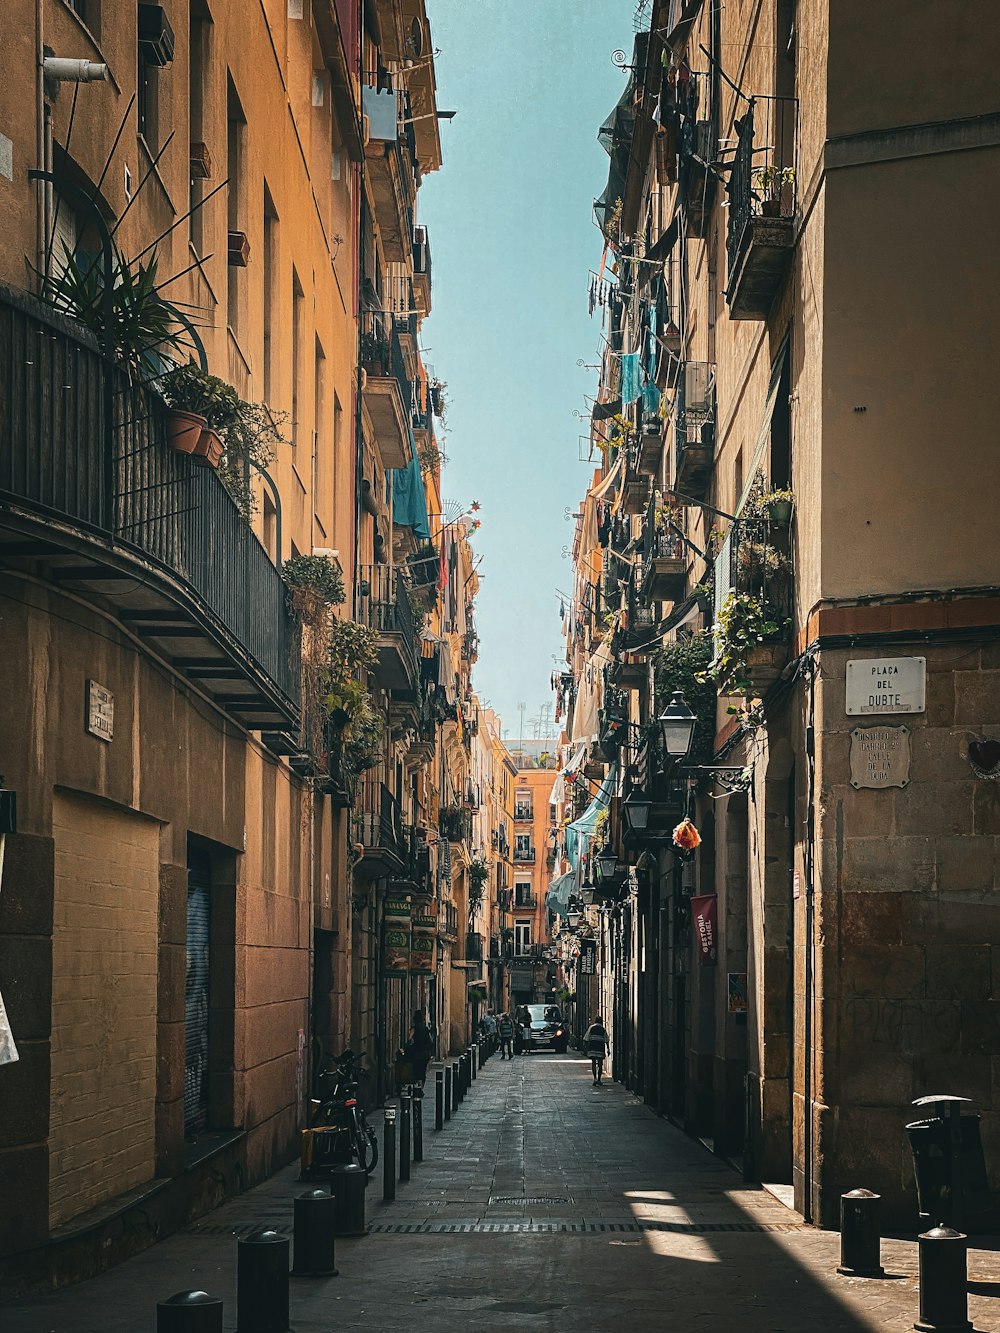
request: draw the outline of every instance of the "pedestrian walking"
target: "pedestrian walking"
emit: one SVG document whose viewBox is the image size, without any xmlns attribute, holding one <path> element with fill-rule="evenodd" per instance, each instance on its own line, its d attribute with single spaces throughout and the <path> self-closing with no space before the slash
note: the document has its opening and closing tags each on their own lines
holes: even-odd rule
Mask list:
<svg viewBox="0 0 1000 1333">
<path fill-rule="evenodd" d="M 509 1014 L 505 1012 L 499 1019 L 498 1027 L 501 1050 L 501 1059 L 508 1058 L 513 1059 L 513 1048 L 514 1024 Z"/>
<path fill-rule="evenodd" d="M 424 1010 L 416 1010 L 413 1017 L 413 1024 L 409 1038 L 403 1050 L 403 1054 L 412 1065 L 413 1075 L 413 1082 L 422 1087 L 425 1081 L 427 1067 L 433 1052 L 433 1040 L 425 1019 Z"/>
<path fill-rule="evenodd" d="M 603 1025 L 601 1016 L 597 1015 L 584 1035 L 584 1048 L 591 1060 L 594 1086 L 599 1086 L 602 1081 L 604 1061 L 607 1053 L 609 1038 L 607 1031 Z"/>
</svg>

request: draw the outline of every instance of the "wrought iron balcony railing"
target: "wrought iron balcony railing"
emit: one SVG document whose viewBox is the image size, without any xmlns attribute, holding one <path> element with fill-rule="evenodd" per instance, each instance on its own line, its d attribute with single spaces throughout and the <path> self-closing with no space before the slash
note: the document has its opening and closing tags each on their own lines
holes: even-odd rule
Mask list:
<svg viewBox="0 0 1000 1333">
<path fill-rule="evenodd" d="M 362 869 L 375 869 L 376 873 L 398 874 L 407 864 L 407 855 L 399 803 L 384 783 L 373 781 L 362 781 L 353 810 L 353 823 L 356 839 L 363 849 L 358 867 Z"/>
<path fill-rule="evenodd" d="M 359 604 L 359 617 L 377 634 L 379 655 L 378 674 L 389 689 L 412 689 L 419 676 L 419 660 L 417 629 L 408 592 L 399 570 L 386 565 L 362 566 L 358 572 L 362 593 Z"/>
<path fill-rule="evenodd" d="M 513 859 L 515 863 L 534 863 L 535 857 L 535 850 L 531 847 L 514 846 Z"/>
<path fill-rule="evenodd" d="M 136 633 L 158 646 L 225 708 L 253 729 L 285 727 L 296 720 L 299 706 L 298 627 L 289 612 L 281 576 L 213 469 L 200 467 L 168 446 L 165 407 L 153 388 L 131 384 L 123 369 L 107 361 L 87 332 L 27 294 L 0 286 L 0 507 L 0 527 L 17 534 L 17 550 L 44 544 L 52 578 L 85 590 L 92 581 Z M 68 559 L 63 567 L 55 553 L 63 548 Z"/>
</svg>

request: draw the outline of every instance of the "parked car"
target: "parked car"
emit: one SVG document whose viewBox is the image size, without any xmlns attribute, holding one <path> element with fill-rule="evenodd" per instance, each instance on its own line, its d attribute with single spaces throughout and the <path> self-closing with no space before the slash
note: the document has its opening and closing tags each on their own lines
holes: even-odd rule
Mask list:
<svg viewBox="0 0 1000 1333">
<path fill-rule="evenodd" d="M 532 1004 L 525 1007 L 527 1020 L 522 1027 L 522 1040 L 524 1048 L 527 1052 L 548 1048 L 560 1053 L 566 1053 L 569 1034 L 564 1022 L 562 1012 L 558 1005 L 544 1004 Z"/>
</svg>

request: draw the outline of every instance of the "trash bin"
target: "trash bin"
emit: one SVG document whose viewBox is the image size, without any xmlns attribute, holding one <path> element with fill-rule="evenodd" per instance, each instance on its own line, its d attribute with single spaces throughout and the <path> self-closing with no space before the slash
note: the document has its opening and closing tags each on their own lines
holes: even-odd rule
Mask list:
<svg viewBox="0 0 1000 1333">
<path fill-rule="evenodd" d="M 946 1095 L 919 1098 L 914 1106 L 928 1107 L 933 1113 L 931 1118 L 912 1122 L 905 1127 L 912 1154 L 921 1220 L 963 1229 L 969 1221 L 990 1211 L 991 1204 L 978 1113 L 962 1110 L 971 1104 L 971 1099 Z"/>
</svg>

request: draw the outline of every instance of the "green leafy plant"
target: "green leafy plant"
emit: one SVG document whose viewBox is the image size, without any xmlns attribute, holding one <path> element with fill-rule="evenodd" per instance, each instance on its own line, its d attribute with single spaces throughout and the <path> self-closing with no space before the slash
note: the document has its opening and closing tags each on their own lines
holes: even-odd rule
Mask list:
<svg viewBox="0 0 1000 1333">
<path fill-rule="evenodd" d="M 714 631 L 715 654 L 708 672 L 724 692 L 745 696 L 752 694 L 753 687 L 747 673 L 748 662 L 751 654 L 757 646 L 778 633 L 780 625 L 772 609 L 761 595 L 734 591 L 730 592 L 718 616 Z"/>
<path fill-rule="evenodd" d="M 324 610 L 343 603 L 346 597 L 342 572 L 338 563 L 326 556 L 297 555 L 284 562 L 281 573 L 289 593 L 289 599 L 292 609 L 304 622 L 312 623 Z"/>
<path fill-rule="evenodd" d="M 252 518 L 255 507 L 255 493 L 252 481 L 252 470 L 262 471 L 274 460 L 277 445 L 288 442 L 281 434 L 280 427 L 287 418 L 287 413 L 274 413 L 265 404 L 255 404 L 244 401 L 230 383 L 189 364 L 175 368 L 161 378 L 161 393 L 170 407 L 196 413 L 206 419 L 208 426 L 218 433 L 223 442 L 224 452 L 219 472 L 247 521 Z"/>
<path fill-rule="evenodd" d="M 358 777 L 362 772 L 378 766 L 382 762 L 385 740 L 385 720 L 375 709 L 369 694 L 365 693 L 355 705 L 342 735 L 340 746 L 340 765 L 341 775 L 352 801 Z"/>
<path fill-rule="evenodd" d="M 711 633 L 704 632 L 679 638 L 663 647 L 653 661 L 657 709 L 662 709 L 675 692 L 680 692 L 697 718 L 690 757 L 701 760 L 712 753 L 716 728 L 716 689 L 709 671 L 714 655 L 714 645 Z"/>
<path fill-rule="evenodd" d="M 162 371 L 165 355 L 182 350 L 188 337 L 179 308 L 163 298 L 157 288 L 158 262 L 155 251 L 148 261 L 130 264 L 116 250 L 110 272 L 92 257 L 67 253 L 58 271 L 42 278 L 42 296 L 60 311 L 88 328 L 135 381 L 147 380 Z M 110 300 L 105 300 L 110 286 Z"/>
<path fill-rule="evenodd" d="M 623 211 L 623 200 L 620 196 L 606 215 L 603 229 L 606 240 L 614 247 L 621 243 L 621 227 Z"/>
</svg>

